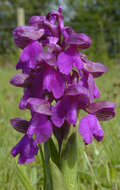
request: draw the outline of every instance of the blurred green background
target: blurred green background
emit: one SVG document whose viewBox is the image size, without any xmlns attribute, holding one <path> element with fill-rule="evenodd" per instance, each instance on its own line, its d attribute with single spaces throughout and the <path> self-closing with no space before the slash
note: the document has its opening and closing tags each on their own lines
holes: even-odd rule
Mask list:
<svg viewBox="0 0 120 190">
<path fill-rule="evenodd" d="M 44 15 L 48 12 L 53 9 L 57 9 L 58 5 L 62 4 L 63 10 L 65 17 L 65 24 L 73 27 L 76 32 L 83 32 L 91 36 L 93 42 L 91 47 L 89 51 L 90 57 L 104 61 L 104 56 L 112 58 L 117 57 L 119 58 L 120 46 L 120 34 L 119 36 L 120 30 L 120 0 L 74 0 L 76 1 L 70 0 L 30 0 L 1 0 L 0 3 L 0 57 L 4 56 L 5 62 L 2 60 L 4 63 L 11 59 L 15 56 L 17 50 L 13 42 L 12 37 L 12 31 L 17 25 L 17 7 L 23 7 L 25 11 L 25 21 L 26 25 L 31 15 Z"/>
<path fill-rule="evenodd" d="M 117 105 L 117 116 L 112 120 L 107 122 L 101 123 L 105 132 L 104 140 L 100 143 L 94 141 L 91 145 L 85 146 L 84 145 L 80 136 L 78 141 L 79 164 L 78 171 L 78 178 L 79 190 L 120 190 L 120 0 L 64 0 L 59 1 L 49 0 L 1 0 L 0 3 L 0 86 L 1 84 L 0 93 L 0 190 L 25 190 L 25 189 L 20 179 L 16 166 L 16 160 L 10 156 L 10 149 L 18 142 L 22 135 L 13 130 L 9 123 L 9 119 L 15 117 L 24 117 L 28 119 L 29 115 L 27 111 L 20 111 L 18 108 L 19 100 L 23 93 L 22 89 L 12 87 L 9 83 L 9 79 L 16 73 L 15 68 L 18 58 L 20 52 L 13 42 L 12 34 L 12 30 L 17 27 L 17 9 L 20 7 L 24 8 L 25 14 L 25 23 L 27 26 L 30 15 L 44 15 L 52 9 L 57 9 L 58 5 L 62 5 L 65 18 L 65 25 L 69 25 L 73 27 L 76 32 L 83 32 L 89 35 L 92 39 L 92 44 L 89 50 L 85 52 L 88 56 L 89 59 L 103 63 L 108 67 L 109 72 L 100 78 L 99 77 L 96 81 L 101 93 L 101 99 L 114 101 Z M 39 155 L 37 156 L 36 162 L 23 166 L 24 169 L 28 177 L 32 182 L 36 190 L 43 190 L 43 173 Z"/>
</svg>

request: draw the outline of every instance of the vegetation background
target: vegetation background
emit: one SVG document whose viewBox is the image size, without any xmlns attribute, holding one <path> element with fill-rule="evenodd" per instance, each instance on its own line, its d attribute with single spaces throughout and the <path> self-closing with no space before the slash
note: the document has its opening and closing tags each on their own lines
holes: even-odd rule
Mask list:
<svg viewBox="0 0 120 190">
<path fill-rule="evenodd" d="M 18 7 L 23 7 L 25 11 L 25 23 L 27 24 L 30 16 L 35 15 L 44 15 L 52 9 L 56 9 L 60 3 L 63 7 L 63 11 L 65 16 L 65 25 L 69 25 L 73 27 L 76 32 L 83 32 L 91 36 L 92 40 L 91 48 L 85 52 L 88 55 L 89 59 L 103 63 L 108 66 L 109 72 L 96 80 L 97 83 L 101 92 L 101 99 L 104 99 L 114 101 L 117 105 L 117 115 L 112 121 L 101 123 L 105 132 L 104 140 L 100 143 L 94 141 L 90 146 L 84 146 L 81 138 L 79 136 L 78 141 L 79 161 L 78 176 L 79 190 L 120 190 L 120 122 L 120 48 L 120 0 L 66 0 L 62 1 L 48 0 L 1 0 L 0 3 L 0 87 L 1 85 L 0 92 L 0 190 L 24 190 L 25 186 L 18 170 L 15 159 L 11 158 L 10 151 L 11 149 L 22 136 L 15 131 L 10 127 L 9 119 L 15 117 L 24 117 L 28 118 L 29 116 L 28 112 L 19 110 L 18 108 L 19 100 L 23 93 L 21 89 L 16 89 L 9 84 L 9 79 L 16 73 L 15 68 L 18 58 L 20 52 L 13 42 L 12 35 L 12 31 L 17 25 L 16 11 Z M 21 167 L 24 171 L 26 179 L 31 181 L 36 190 L 43 190 L 43 175 L 42 166 L 40 160 L 40 156 L 38 156 L 35 162 Z"/>
</svg>

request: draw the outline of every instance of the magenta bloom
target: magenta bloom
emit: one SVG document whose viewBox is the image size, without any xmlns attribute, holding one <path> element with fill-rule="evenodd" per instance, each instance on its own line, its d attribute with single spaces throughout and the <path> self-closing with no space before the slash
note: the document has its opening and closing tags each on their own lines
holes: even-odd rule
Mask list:
<svg viewBox="0 0 120 190">
<path fill-rule="evenodd" d="M 101 141 L 104 136 L 104 132 L 100 125 L 98 120 L 97 119 L 95 115 L 90 115 L 90 114 L 86 116 L 81 119 L 79 126 L 79 131 L 84 140 L 85 144 L 90 144 L 92 142 L 93 138 L 94 137 L 97 141 Z"/>
<path fill-rule="evenodd" d="M 12 156 L 14 156 L 14 157 L 18 154 L 19 154 L 19 158 L 18 163 L 21 164 L 28 163 L 35 160 L 35 155 L 37 155 L 38 149 L 38 148 L 34 143 L 33 139 L 28 137 L 26 134 L 21 140 L 11 151 Z"/>
<path fill-rule="evenodd" d="M 45 16 L 32 16 L 29 21 L 29 25 L 17 27 L 13 32 L 13 37 L 16 44 L 22 51 L 18 62 L 16 66 L 16 70 L 21 70 L 21 73 L 16 74 L 10 81 L 11 84 L 17 87 L 22 87 L 24 90 L 24 94 L 20 101 L 19 108 L 22 109 L 29 109 L 32 118 L 28 121 L 20 118 L 11 119 L 11 124 L 15 130 L 24 134 L 23 138 L 20 141 L 12 150 L 11 152 L 13 156 L 19 155 L 18 163 L 22 164 L 30 162 L 34 160 L 38 150 L 38 145 L 47 141 L 54 134 L 58 141 L 59 146 L 59 150 L 61 150 L 62 141 L 69 131 L 72 126 L 76 127 L 77 118 L 79 110 L 84 110 L 88 115 L 82 118 L 80 122 L 78 131 L 83 138 L 85 144 L 89 144 L 93 142 L 93 137 L 98 141 L 103 140 L 104 132 L 99 122 L 102 121 L 112 119 L 115 115 L 115 104 L 107 101 L 96 101 L 95 99 L 100 97 L 100 93 L 95 83 L 94 77 L 99 77 L 107 71 L 106 67 L 100 63 L 90 61 L 81 51 L 90 47 L 91 43 L 90 37 L 82 33 L 76 33 L 70 26 L 64 26 L 64 17 L 62 14 L 62 9 L 60 6 L 57 11 L 53 10 Z"/>
</svg>

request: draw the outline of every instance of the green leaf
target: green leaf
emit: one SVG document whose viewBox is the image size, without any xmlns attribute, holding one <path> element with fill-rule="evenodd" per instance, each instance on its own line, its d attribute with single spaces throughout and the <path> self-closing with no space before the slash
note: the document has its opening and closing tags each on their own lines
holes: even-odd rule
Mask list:
<svg viewBox="0 0 120 190">
<path fill-rule="evenodd" d="M 60 170 L 52 160 L 50 160 L 50 165 L 52 178 L 53 188 L 52 190 L 57 190 L 55 189 L 60 190 L 68 190 L 65 185 L 63 175 Z"/>
<path fill-rule="evenodd" d="M 31 170 L 30 179 L 32 183 L 32 184 L 36 185 L 38 180 L 37 175 L 37 169 L 38 168 L 35 167 L 31 168 Z"/>
<path fill-rule="evenodd" d="M 34 186 L 33 185 L 28 176 L 24 166 L 22 166 L 16 165 L 16 171 L 17 175 L 19 178 L 19 179 L 23 185 L 25 189 L 26 190 L 35 190 Z"/>
<path fill-rule="evenodd" d="M 52 139 L 48 139 L 50 140 L 47 142 L 49 142 L 50 154 L 52 160 L 59 168 L 59 154 L 54 143 Z"/>
<path fill-rule="evenodd" d="M 44 190 L 53 190 L 52 178 L 51 173 L 49 162 L 50 158 L 50 151 L 48 142 L 45 142 L 44 145 Z"/>
<path fill-rule="evenodd" d="M 78 169 L 77 165 L 78 161 L 77 163 L 77 146 L 76 135 L 77 134 L 73 133 L 72 134 L 69 138 L 66 145 L 61 157 L 61 167 L 63 174 L 65 182 L 66 185 L 69 190 L 75 190 L 79 189 L 77 187 L 78 184 L 77 181 L 77 167 Z"/>
</svg>

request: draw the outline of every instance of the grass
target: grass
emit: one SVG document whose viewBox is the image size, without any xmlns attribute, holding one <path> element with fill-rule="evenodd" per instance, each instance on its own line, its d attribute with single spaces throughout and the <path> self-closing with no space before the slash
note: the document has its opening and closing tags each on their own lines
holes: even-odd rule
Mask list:
<svg viewBox="0 0 120 190">
<path fill-rule="evenodd" d="M 120 68 L 120 64 L 113 63 L 109 65 L 109 72 L 100 78 L 96 79 L 96 82 L 99 87 L 101 94 L 101 100 L 105 99 L 113 101 L 117 104 L 117 112 L 116 116 L 113 120 L 104 122 L 101 123 L 105 132 L 105 137 L 101 143 L 94 141 L 91 145 L 85 146 L 82 141 L 81 137 L 79 137 L 78 150 L 79 165 L 78 170 L 78 176 L 79 190 L 120 190 L 120 127 L 120 73 L 119 75 Z M 22 94 L 22 90 L 18 88 L 12 87 L 9 83 L 9 79 L 17 72 L 12 69 L 0 68 L 0 82 L 1 86 L 0 91 L 0 190 L 24 190 L 16 171 L 16 160 L 10 155 L 10 151 L 13 146 L 18 142 L 22 135 L 13 130 L 9 123 L 9 119 L 15 117 L 19 117 L 28 118 L 29 116 L 28 111 L 20 111 L 18 108 L 18 103 Z M 37 156 L 36 162 L 23 166 L 27 174 L 34 185 L 36 190 L 42 190 L 43 178 L 42 166 Z"/>
</svg>

